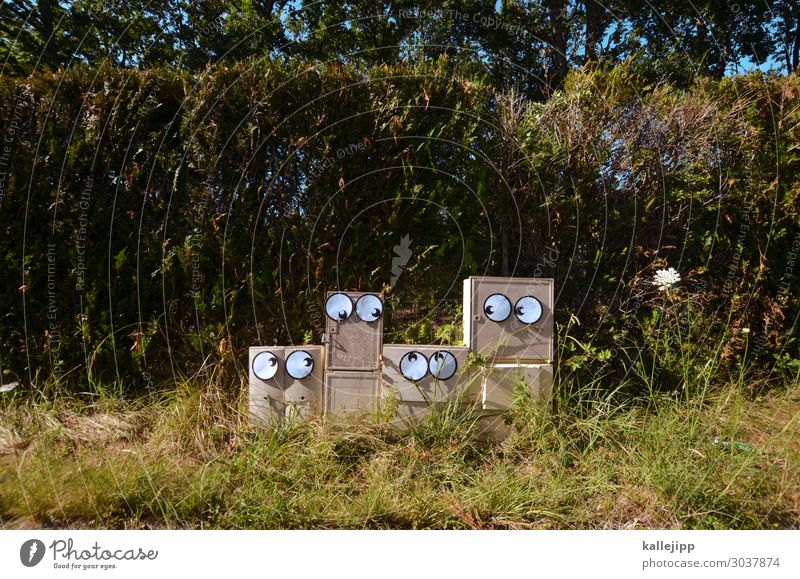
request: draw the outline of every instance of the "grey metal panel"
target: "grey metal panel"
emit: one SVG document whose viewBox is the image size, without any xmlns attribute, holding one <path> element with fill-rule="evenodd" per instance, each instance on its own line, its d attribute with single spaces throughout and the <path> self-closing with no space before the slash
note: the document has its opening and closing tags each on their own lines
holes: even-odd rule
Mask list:
<svg viewBox="0 0 800 579">
<path fill-rule="evenodd" d="M 465 331 L 465 343 L 476 353 L 498 362 L 548 362 L 552 361 L 553 343 L 553 311 L 554 291 L 552 279 L 528 278 L 469 277 L 464 284 L 463 304 Z M 536 322 L 528 324 L 519 321 L 514 311 L 514 307 L 520 299 L 532 295 L 541 305 L 541 316 Z M 494 294 L 501 294 L 507 297 L 511 307 L 510 313 L 506 319 L 494 321 L 488 318 L 484 310 L 484 302 Z"/>
<path fill-rule="evenodd" d="M 462 290 L 462 315 L 463 343 L 464 345 L 471 348 L 472 344 L 471 342 L 472 328 L 471 321 L 473 316 L 471 312 L 472 296 L 472 278 L 463 279 Z"/>
<path fill-rule="evenodd" d="M 325 409 L 327 413 L 369 411 L 376 409 L 381 377 L 380 372 L 338 371 L 325 371 Z"/>
<path fill-rule="evenodd" d="M 380 357 L 383 340 L 383 315 L 376 322 L 365 322 L 358 317 L 354 306 L 352 313 L 343 321 L 335 321 L 326 315 L 326 370 L 378 370 L 380 366 Z M 355 304 L 356 300 L 360 297 L 367 294 L 375 295 L 382 298 L 381 294 L 374 292 L 327 292 L 326 299 L 336 293 L 343 293 L 351 298 Z"/>
<path fill-rule="evenodd" d="M 285 411 L 283 381 L 284 349 L 281 345 L 272 347 L 249 347 L 249 415 L 251 422 L 261 424 L 270 424 L 281 420 Z M 262 380 L 255 376 L 253 369 L 253 363 L 256 356 L 262 352 L 270 352 L 278 359 L 278 367 L 275 376 L 267 380 Z"/>
<path fill-rule="evenodd" d="M 497 364 L 484 369 L 482 383 L 482 409 L 487 410 L 505 410 L 511 407 L 517 385 L 523 382 L 527 385 L 534 399 L 542 402 L 547 401 L 551 398 L 553 386 L 553 367 L 549 364 Z"/>
<path fill-rule="evenodd" d="M 393 391 L 398 401 L 407 402 L 431 402 L 442 401 L 459 394 L 462 388 L 466 387 L 468 382 L 468 376 L 464 371 L 466 367 L 469 349 L 463 346 L 420 345 L 386 344 L 383 348 L 383 387 Z M 447 379 L 437 379 L 428 371 L 422 379 L 415 382 L 403 376 L 400 367 L 401 359 L 408 353 L 413 351 L 421 353 L 429 361 L 435 353 L 442 351 L 452 354 L 455 359 L 457 366 L 454 376 Z"/>
<path fill-rule="evenodd" d="M 392 397 L 394 404 L 394 415 L 390 422 L 396 428 L 405 429 L 410 421 L 418 421 L 429 415 L 431 407 L 443 404 L 449 399 L 455 398 L 470 387 L 469 376 L 473 373 L 466 368 L 469 349 L 463 346 L 385 344 L 383 348 L 383 397 Z M 405 377 L 400 368 L 401 361 L 409 352 L 416 352 L 425 357 L 429 370 L 423 378 L 415 382 Z M 455 373 L 447 379 L 438 379 L 430 373 L 430 360 L 438 352 L 450 352 L 456 363 Z"/>
<path fill-rule="evenodd" d="M 313 360 L 313 370 L 307 377 L 300 379 L 294 379 L 288 373 L 284 363 L 284 401 L 288 404 L 295 405 L 302 417 L 321 412 L 323 400 L 324 354 L 324 347 L 319 345 L 307 345 L 303 346 L 284 347 L 284 356 L 286 361 L 295 352 L 307 352 Z"/>
</svg>

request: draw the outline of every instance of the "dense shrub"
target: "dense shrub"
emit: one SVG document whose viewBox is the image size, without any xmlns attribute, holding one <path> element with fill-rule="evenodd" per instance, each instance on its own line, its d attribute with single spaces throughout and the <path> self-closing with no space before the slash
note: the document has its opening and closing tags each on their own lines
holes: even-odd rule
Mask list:
<svg viewBox="0 0 800 579">
<path fill-rule="evenodd" d="M 563 89 L 541 104 L 492 90 L 479 70 L 442 60 L 365 69 L 258 59 L 199 73 L 78 68 L 24 78 L 0 77 L 0 124 L 3 128 L 2 230 L 0 360 L 5 381 L 58 374 L 63 382 L 82 388 L 87 380 L 119 380 L 132 391 L 176 374 L 191 374 L 207 361 L 238 369 L 252 343 L 318 341 L 324 292 L 335 287 L 387 291 L 387 340 L 436 338 L 436 332 L 413 331 L 446 323 L 436 313 L 456 311 L 462 277 L 478 274 L 555 276 L 562 366 L 572 371 L 630 372 L 638 361 L 626 355 L 628 345 L 656 342 L 651 351 L 668 376 L 688 370 L 669 367 L 671 343 L 663 328 L 693 335 L 692 348 L 709 350 L 724 368 L 737 369 L 746 354 L 766 371 L 794 369 L 800 239 L 798 200 L 798 77 L 746 76 L 699 82 L 686 91 L 641 80 L 625 66 L 571 72 Z M 663 297 L 649 282 L 654 271 L 669 264 L 684 277 L 677 291 Z M 403 237 L 409 236 L 412 256 L 398 277 L 392 259 Z"/>
</svg>

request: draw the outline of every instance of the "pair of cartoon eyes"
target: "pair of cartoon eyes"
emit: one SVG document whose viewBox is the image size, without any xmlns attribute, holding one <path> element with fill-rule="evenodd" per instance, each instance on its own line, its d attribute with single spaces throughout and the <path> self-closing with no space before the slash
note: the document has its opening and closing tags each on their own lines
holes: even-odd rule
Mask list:
<svg viewBox="0 0 800 579">
<path fill-rule="evenodd" d="M 429 371 L 435 379 L 443 380 L 447 380 L 453 376 L 457 369 L 457 362 L 454 356 L 450 352 L 444 351 L 438 351 L 432 354 L 429 361 L 422 352 L 414 351 L 410 351 L 403 355 L 400 361 L 400 370 L 402 375 L 409 380 L 416 381 L 421 380 Z"/>
<path fill-rule="evenodd" d="M 325 304 L 326 315 L 333 321 L 340 322 L 349 318 L 353 311 L 354 307 L 352 299 L 347 295 L 343 293 L 335 293 L 328 297 Z M 375 322 L 382 316 L 383 310 L 383 303 L 379 297 L 373 294 L 364 294 L 357 299 L 355 303 L 355 310 L 358 317 L 365 322 Z"/>
<path fill-rule="evenodd" d="M 500 293 L 496 293 L 487 297 L 484 303 L 483 307 L 485 315 L 491 320 L 495 322 L 502 322 L 509 318 L 512 310 L 512 306 L 508 297 Z M 518 299 L 513 308 L 514 314 L 519 321 L 526 324 L 531 324 L 536 322 L 542 317 L 542 304 L 537 298 L 528 295 Z"/>
<path fill-rule="evenodd" d="M 285 365 L 286 373 L 292 378 L 297 380 L 306 378 L 313 372 L 314 366 L 314 361 L 311 355 L 307 351 L 299 350 L 289 354 L 285 361 Z M 259 353 L 254 357 L 252 365 L 255 376 L 262 380 L 268 380 L 274 377 L 278 373 L 279 363 L 278 359 L 272 352 L 264 351 Z"/>
</svg>

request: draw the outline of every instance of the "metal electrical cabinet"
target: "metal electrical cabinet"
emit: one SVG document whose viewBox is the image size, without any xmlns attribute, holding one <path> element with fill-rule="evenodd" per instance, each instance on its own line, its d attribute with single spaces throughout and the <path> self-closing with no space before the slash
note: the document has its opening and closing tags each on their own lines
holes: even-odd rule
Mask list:
<svg viewBox="0 0 800 579">
<path fill-rule="evenodd" d="M 553 368 L 551 364 L 496 364 L 483 370 L 481 400 L 481 406 L 483 410 L 502 411 L 509 409 L 512 405 L 516 390 L 523 382 L 536 402 L 545 402 L 550 400 L 553 387 Z"/>
<path fill-rule="evenodd" d="M 381 376 L 380 372 L 349 371 L 345 370 L 325 371 L 325 413 L 370 411 L 375 409 L 379 391 Z"/>
<path fill-rule="evenodd" d="M 554 296 L 552 279 L 525 278 L 471 277 L 464 280 L 463 294 L 464 342 L 471 350 L 496 362 L 550 362 L 553 354 L 553 306 Z"/>
<path fill-rule="evenodd" d="M 464 346 L 451 346 L 383 344 L 383 299 L 378 292 L 327 292 L 325 304 L 326 320 L 324 346 L 254 347 L 249 350 L 249 409 L 252 422 L 270 423 L 294 414 L 306 416 L 317 413 L 360 412 L 375 410 L 380 398 L 396 400 L 396 416 L 404 422 L 425 416 L 430 410 L 457 396 L 480 407 L 479 428 L 491 436 L 504 436 L 509 430 L 506 411 L 511 407 L 518 387 L 523 383 L 536 400 L 549 401 L 553 387 L 553 316 L 554 288 L 552 279 L 524 278 L 472 277 L 464 280 L 463 308 L 464 316 Z M 488 366 L 466 370 L 469 351 L 485 356 Z"/>
<path fill-rule="evenodd" d="M 500 363 L 481 369 L 481 392 L 479 400 L 482 411 L 476 426 L 476 432 L 479 437 L 498 442 L 502 441 L 510 435 L 512 428 L 506 413 L 512 406 L 519 388 L 526 388 L 537 402 L 544 404 L 551 400 L 553 388 L 553 366 L 549 364 L 504 364 Z"/>
<path fill-rule="evenodd" d="M 249 414 L 251 422 L 263 424 L 273 423 L 282 419 L 285 411 L 281 369 L 283 365 L 284 355 L 284 348 L 280 346 L 274 347 L 249 347 Z"/>
<path fill-rule="evenodd" d="M 380 357 L 383 340 L 383 302 L 380 294 L 365 292 L 327 292 L 325 305 L 326 319 L 325 343 L 327 348 L 326 361 L 326 370 L 352 370 L 375 371 L 380 370 Z"/>
<path fill-rule="evenodd" d="M 266 423 L 277 421 L 283 418 L 288 410 L 295 410 L 301 417 L 320 412 L 323 400 L 323 374 L 324 348 L 320 346 L 307 345 L 299 346 L 250 347 L 249 352 L 249 411 L 251 419 L 255 422 Z"/>
<path fill-rule="evenodd" d="M 468 356 L 469 348 L 457 346 L 385 344 L 383 348 L 383 396 L 393 396 L 397 404 L 396 414 L 399 419 L 418 418 L 424 416 L 432 404 L 441 403 L 458 396 L 469 388 L 469 377 L 465 372 Z"/>
</svg>

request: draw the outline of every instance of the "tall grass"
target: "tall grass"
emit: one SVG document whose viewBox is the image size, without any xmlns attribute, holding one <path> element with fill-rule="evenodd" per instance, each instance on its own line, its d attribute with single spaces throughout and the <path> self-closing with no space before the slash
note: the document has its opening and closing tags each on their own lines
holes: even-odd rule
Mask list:
<svg viewBox="0 0 800 579">
<path fill-rule="evenodd" d="M 562 372 L 552 404 L 540 406 L 522 391 L 507 416 L 509 435 L 500 443 L 481 435 L 481 422 L 469 405 L 448 404 L 405 431 L 390 427 L 384 415 L 291 422 L 265 430 L 246 423 L 246 397 L 241 383 L 223 383 L 213 374 L 185 379 L 163 393 L 126 401 L 107 388 L 67 400 L 18 395 L 3 398 L 0 425 L 0 523 L 3 527 L 118 528 L 783 528 L 800 526 L 800 466 L 797 437 L 800 414 L 800 386 L 796 380 L 760 396 L 749 395 L 737 377 L 691 398 L 648 391 L 637 400 L 622 394 L 630 385 L 604 390 L 594 379 L 583 382 Z"/>
</svg>

